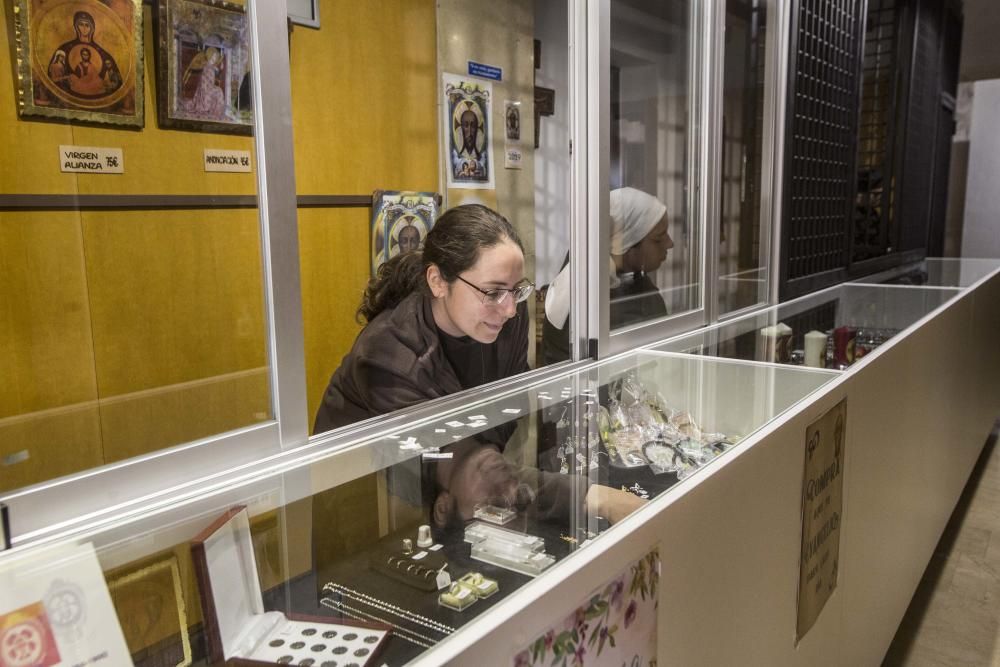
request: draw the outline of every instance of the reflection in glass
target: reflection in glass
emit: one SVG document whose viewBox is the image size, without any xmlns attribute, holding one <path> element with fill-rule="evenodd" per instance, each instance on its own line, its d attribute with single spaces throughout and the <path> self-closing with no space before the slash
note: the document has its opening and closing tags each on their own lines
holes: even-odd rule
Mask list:
<svg viewBox="0 0 1000 667">
<path fill-rule="evenodd" d="M 0 131 L 5 149 L 0 157 L 0 196 L 18 196 L 18 204 L 0 210 L 0 466 L 0 492 L 15 489 L 268 420 L 272 415 L 264 318 L 260 237 L 252 137 L 222 135 L 205 126 L 168 130 L 155 120 L 155 99 L 145 98 L 145 128 L 123 130 L 113 113 L 49 113 L 47 121 L 31 116 L 18 117 L 13 87 L 0 92 Z M 23 65 L 47 67 L 33 76 L 69 77 L 64 83 L 82 95 L 93 87 L 126 95 L 114 110 L 142 113 L 142 82 L 156 80 L 154 44 L 146 43 L 145 58 L 136 58 L 130 31 L 114 28 L 117 15 L 101 3 L 89 3 L 92 12 L 71 12 L 71 3 L 57 4 L 51 11 L 65 14 L 50 38 L 66 53 L 67 64 L 52 51 Z M 198 55 L 205 73 L 225 67 L 242 75 L 248 65 L 245 53 L 201 45 Z M 247 172 L 210 172 L 206 152 L 210 149 L 247 159 Z M 117 1 L 109 6 L 136 7 L 138 35 L 153 22 L 152 6 Z M 9 72 L 12 49 L 5 32 L 0 38 L 0 59 Z M 54 160 L 62 146 L 70 157 L 62 163 Z M 193 27 L 209 35 L 205 17 Z M 64 171 L 68 167 L 91 170 L 87 173 Z M 31 10 L 45 9 L 33 0 Z M 244 27 L 243 11 L 235 12 Z"/>
<path fill-rule="evenodd" d="M 643 0 L 616 0 L 611 3 L 610 120 L 611 253 L 615 266 L 612 276 L 611 327 L 615 329 L 701 308 L 700 261 L 700 237 L 687 202 L 690 167 L 689 154 L 691 91 L 689 78 L 691 6 L 688 2 L 663 3 Z M 629 237 L 621 231 L 632 228 L 633 215 L 641 210 L 639 220 L 652 219 L 655 224 L 644 234 Z"/>
<path fill-rule="evenodd" d="M 767 0 L 726 0 L 723 106 L 723 138 L 721 170 L 721 213 L 718 255 L 718 313 L 722 315 L 763 302 L 767 297 L 766 239 L 762 238 L 761 220 L 762 154 L 765 121 L 764 110 L 767 28 Z"/>
</svg>

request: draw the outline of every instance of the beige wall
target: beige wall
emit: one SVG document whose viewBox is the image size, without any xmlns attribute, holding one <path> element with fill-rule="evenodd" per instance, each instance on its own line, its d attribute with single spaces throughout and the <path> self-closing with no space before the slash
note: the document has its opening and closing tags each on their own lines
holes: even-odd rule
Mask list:
<svg viewBox="0 0 1000 667">
<path fill-rule="evenodd" d="M 524 243 L 526 254 L 526 276 L 534 282 L 535 186 L 533 147 L 534 124 L 533 111 L 534 69 L 533 50 L 534 28 L 534 0 L 439 0 L 437 16 L 438 36 L 438 76 L 437 80 L 438 128 L 442 128 L 443 100 L 441 73 L 466 75 L 469 61 L 497 66 L 503 69 L 503 81 L 492 81 L 492 146 L 495 170 L 495 196 L 497 209 L 514 224 Z M 504 169 L 504 100 L 521 100 L 522 170 Z M 446 161 L 443 146 L 439 152 L 441 192 L 446 188 Z M 445 206 L 457 204 L 454 191 Z M 473 191 L 473 195 L 482 195 L 484 201 L 489 201 L 489 194 Z M 533 363 L 533 345 L 529 350 L 529 362 Z M 534 308 L 529 308 L 534 328 Z"/>
</svg>

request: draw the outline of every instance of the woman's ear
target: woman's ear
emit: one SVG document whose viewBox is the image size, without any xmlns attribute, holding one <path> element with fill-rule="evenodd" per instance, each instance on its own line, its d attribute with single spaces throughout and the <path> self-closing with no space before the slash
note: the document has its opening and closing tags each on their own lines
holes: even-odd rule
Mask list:
<svg viewBox="0 0 1000 667">
<path fill-rule="evenodd" d="M 426 271 L 426 280 L 432 294 L 435 298 L 439 298 L 443 297 L 447 294 L 448 284 L 441 273 L 440 269 L 434 264 L 430 264 Z"/>
</svg>

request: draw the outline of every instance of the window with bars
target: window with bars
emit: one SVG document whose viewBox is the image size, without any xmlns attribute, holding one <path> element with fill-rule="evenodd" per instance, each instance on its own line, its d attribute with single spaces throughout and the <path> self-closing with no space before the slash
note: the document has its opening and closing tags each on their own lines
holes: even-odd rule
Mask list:
<svg viewBox="0 0 1000 667">
<path fill-rule="evenodd" d="M 842 278 L 849 259 L 849 222 L 856 195 L 855 176 L 860 45 L 864 3 L 860 0 L 798 0 L 794 17 L 789 103 L 789 125 L 785 164 L 786 196 L 782 277 L 782 297 L 787 298 L 831 284 Z"/>
<path fill-rule="evenodd" d="M 862 87 L 858 137 L 857 197 L 854 215 L 852 261 L 861 261 L 892 252 L 893 227 L 895 223 L 895 201 L 894 146 L 897 91 L 897 55 L 900 3 L 896 0 L 869 0 L 867 15 L 862 76 Z"/>
</svg>

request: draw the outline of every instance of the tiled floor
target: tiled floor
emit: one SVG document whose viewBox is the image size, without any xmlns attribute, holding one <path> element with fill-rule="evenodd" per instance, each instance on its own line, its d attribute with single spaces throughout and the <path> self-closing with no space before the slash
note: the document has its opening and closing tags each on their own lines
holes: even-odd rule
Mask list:
<svg viewBox="0 0 1000 667">
<path fill-rule="evenodd" d="M 997 434 L 995 430 L 982 454 L 909 607 L 883 664 L 887 666 L 928 667 L 1000 666 L 1000 452 L 996 446 Z"/>
</svg>

